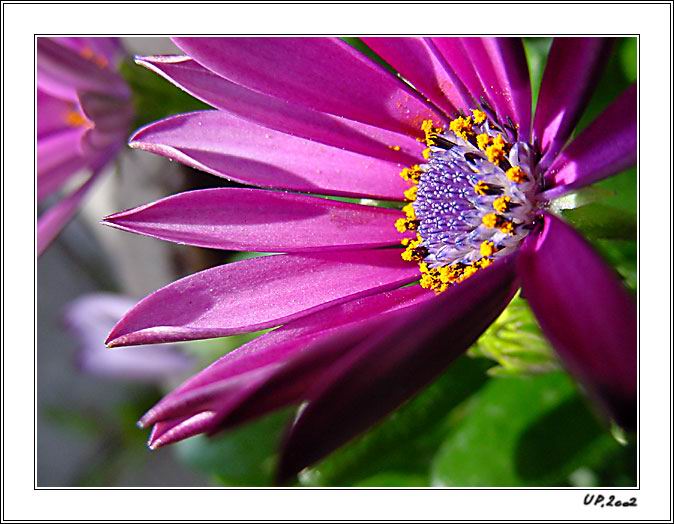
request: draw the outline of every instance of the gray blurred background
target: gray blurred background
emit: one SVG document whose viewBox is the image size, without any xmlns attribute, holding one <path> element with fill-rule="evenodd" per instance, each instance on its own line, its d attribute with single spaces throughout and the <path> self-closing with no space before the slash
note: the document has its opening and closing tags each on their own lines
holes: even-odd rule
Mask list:
<svg viewBox="0 0 674 524">
<path fill-rule="evenodd" d="M 193 269 L 194 256 L 188 249 L 106 228 L 97 222 L 105 215 L 163 197 L 184 188 L 185 172 L 181 167 L 145 152 L 127 150 L 88 197 L 82 210 L 37 263 L 37 283 L 37 482 L 37 486 L 189 486 L 208 485 L 210 480 L 192 472 L 177 462 L 171 448 L 151 452 L 143 445 L 148 433 L 135 427 L 135 420 L 161 396 L 158 386 L 95 377 L 78 370 L 75 362 L 76 342 L 64 329 L 63 316 L 65 305 L 83 294 L 104 291 L 118 292 L 139 298 Z M 178 51 L 167 38 L 126 38 L 124 43 L 131 54 L 151 54 L 174 53 Z"/>
</svg>

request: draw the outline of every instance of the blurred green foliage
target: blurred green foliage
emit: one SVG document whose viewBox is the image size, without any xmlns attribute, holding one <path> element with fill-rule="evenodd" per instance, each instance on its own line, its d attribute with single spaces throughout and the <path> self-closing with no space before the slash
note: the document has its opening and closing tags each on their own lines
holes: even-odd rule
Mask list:
<svg viewBox="0 0 674 524">
<path fill-rule="evenodd" d="M 157 74 L 131 61 L 124 61 L 120 67 L 120 72 L 132 90 L 134 107 L 136 118 L 133 128 L 138 128 L 152 122 L 159 120 L 168 116 L 187 112 L 212 108 L 178 88 Z"/>
</svg>

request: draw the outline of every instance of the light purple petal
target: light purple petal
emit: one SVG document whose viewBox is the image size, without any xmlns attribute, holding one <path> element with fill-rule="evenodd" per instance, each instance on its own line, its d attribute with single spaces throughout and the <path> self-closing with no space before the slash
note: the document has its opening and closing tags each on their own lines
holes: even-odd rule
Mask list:
<svg viewBox="0 0 674 524">
<path fill-rule="evenodd" d="M 52 134 L 56 134 L 71 129 L 67 124 L 68 116 L 71 111 L 79 111 L 78 106 L 71 102 L 53 96 L 38 88 L 36 97 L 37 101 L 37 136 L 38 140 L 42 139 Z"/>
<path fill-rule="evenodd" d="M 609 55 L 613 39 L 590 37 L 578 38 L 560 37 L 554 40 L 550 50 L 539 94 L 534 122 L 534 136 L 543 155 L 540 164 L 542 169 L 547 168 L 554 160 L 559 151 L 563 148 L 580 118 L 594 90 Z"/>
<path fill-rule="evenodd" d="M 51 134 L 37 141 L 37 160 L 38 200 L 40 201 L 62 186 L 69 176 L 84 165 L 82 157 L 81 140 L 87 130 L 83 127 L 69 128 L 59 133 Z"/>
<path fill-rule="evenodd" d="M 336 363 L 315 388 L 307 393 L 309 402 L 299 414 L 285 440 L 279 466 L 280 479 L 285 480 L 359 434 L 416 393 L 440 374 L 451 362 L 468 348 L 500 313 L 512 298 L 516 290 L 514 265 L 511 257 L 497 263 L 447 291 L 426 305 L 403 314 L 382 333 L 365 341 Z"/>
<path fill-rule="evenodd" d="M 255 189 L 217 188 L 177 194 L 143 206 L 106 217 L 104 223 L 120 229 L 174 242 L 216 249 L 265 252 L 293 252 L 322 251 L 332 249 L 355 249 L 399 245 L 402 237 L 393 226 L 396 219 L 404 215 L 397 210 L 346 203 L 308 196 Z"/>
<path fill-rule="evenodd" d="M 553 188 L 545 194 L 553 198 L 571 190 L 588 185 L 615 174 L 636 164 L 637 154 L 637 92 L 635 83 L 621 95 L 591 124 L 567 146 L 557 158 L 546 175 Z"/>
<path fill-rule="evenodd" d="M 101 67 L 77 53 L 72 49 L 49 38 L 39 37 L 37 41 L 37 69 L 40 88 L 45 90 L 56 96 L 76 100 L 77 91 L 92 91 L 126 99 L 130 96 L 129 90 L 122 78 L 110 69 Z"/>
<path fill-rule="evenodd" d="M 52 206 L 38 218 L 37 225 L 37 242 L 36 251 L 38 256 L 41 255 L 75 214 L 78 209 L 81 202 L 101 174 L 101 171 L 96 171 L 77 189 Z"/>
<path fill-rule="evenodd" d="M 233 263 L 203 271 L 177 281 L 148 296 L 133 308 L 113 329 L 106 342 L 109 346 L 117 346 L 210 338 L 254 331 L 281 324 L 335 304 L 395 288 L 419 278 L 418 268 L 402 261 L 399 249 L 334 252 L 326 254 L 284 255 L 262 257 Z"/>
<path fill-rule="evenodd" d="M 342 41 L 335 38 L 200 38 L 175 38 L 174 42 L 187 54 L 204 66 L 225 78 L 259 92 L 264 93 L 317 110 L 413 136 L 421 136 L 420 126 L 424 119 L 431 119 L 440 124 L 441 118 L 419 96 L 388 72 Z"/>
<path fill-rule="evenodd" d="M 135 59 L 137 63 L 159 74 L 187 92 L 214 107 L 275 130 L 376 158 L 410 166 L 418 162 L 424 145 L 412 137 L 314 110 L 301 105 L 288 103 L 277 98 L 256 92 L 222 78 L 190 58 L 183 56 L 156 56 Z"/>
<path fill-rule="evenodd" d="M 60 44 L 69 47 L 85 58 L 89 55 L 89 59 L 102 58 L 106 60 L 110 66 L 114 67 L 119 59 L 121 59 L 124 53 L 120 38 L 110 37 L 57 37 L 51 39 Z M 92 55 L 94 52 L 96 56 Z"/>
<path fill-rule="evenodd" d="M 431 46 L 427 40 L 422 38 L 394 37 L 390 38 L 376 37 L 362 38 L 368 46 L 387 62 L 404 78 L 448 116 L 455 116 L 458 107 L 463 107 L 463 101 L 454 84 L 454 80 L 448 73 L 442 62 L 437 57 L 435 48 Z"/>
<path fill-rule="evenodd" d="M 523 251 L 520 257 L 520 272 L 524 293 L 539 321 L 543 330 L 570 371 L 620 424 L 630 429 L 636 426 L 637 346 L 637 314 L 635 302 L 622 285 L 618 277 L 574 230 L 555 217 L 546 215 L 542 234 Z"/>
<path fill-rule="evenodd" d="M 308 350 L 331 351 L 331 347 L 345 352 L 349 345 L 370 334 L 373 324 L 384 321 L 389 314 L 399 310 L 421 304 L 431 299 L 435 295 L 417 286 L 412 286 L 361 298 L 331 307 L 288 323 L 277 329 L 263 335 L 225 355 L 167 395 L 141 419 L 141 424 L 145 426 L 167 418 L 173 418 L 193 413 L 196 405 L 199 410 L 216 409 L 215 401 L 220 397 L 228 397 L 237 392 L 252 379 L 255 370 L 262 370 L 267 378 L 270 370 L 278 370 L 279 365 Z M 217 390 L 206 388 L 217 383 Z M 237 410 L 243 410 L 244 405 L 238 405 Z M 249 390 L 247 397 L 258 388 Z M 236 406 L 231 403 L 229 410 Z M 220 417 L 224 410 L 220 407 Z M 239 402 L 243 401 L 245 397 L 240 397 Z"/>
<path fill-rule="evenodd" d="M 169 378 L 176 378 L 190 369 L 193 361 L 185 354 L 180 352 L 176 346 L 168 345 L 111 350 L 106 348 L 103 341 L 114 325 L 135 302 L 130 298 L 120 295 L 105 293 L 96 293 L 79 297 L 68 305 L 64 317 L 66 326 L 78 345 L 78 362 L 82 370 L 95 375 L 122 380 L 134 380 L 146 382 L 160 382 Z"/>
<path fill-rule="evenodd" d="M 400 200 L 407 185 L 398 175 L 403 166 L 269 129 L 223 111 L 201 111 L 176 116 L 151 124 L 137 132 L 131 139 L 131 147 L 150 151 L 179 161 L 198 169 L 242 183 L 273 188 L 347 196 L 367 196 L 386 199 Z"/>
</svg>

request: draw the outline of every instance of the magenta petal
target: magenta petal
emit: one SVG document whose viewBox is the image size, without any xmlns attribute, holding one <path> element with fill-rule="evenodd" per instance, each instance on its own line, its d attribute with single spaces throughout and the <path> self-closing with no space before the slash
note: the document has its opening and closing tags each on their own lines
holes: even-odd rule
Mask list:
<svg viewBox="0 0 674 524">
<path fill-rule="evenodd" d="M 555 186 L 547 194 L 551 197 L 556 197 L 568 191 L 591 184 L 628 168 L 636 164 L 637 154 L 637 93 L 635 83 L 620 96 L 591 124 L 566 147 L 551 166 L 545 177 Z"/>
<path fill-rule="evenodd" d="M 200 410 L 219 408 L 219 419 L 227 415 L 230 421 L 234 419 L 237 411 L 239 417 L 248 418 L 257 412 L 252 398 L 264 398 L 268 393 L 274 396 L 274 383 L 279 387 L 281 376 L 287 377 L 285 370 L 286 364 L 298 355 L 318 351 L 327 353 L 327 357 L 334 359 L 333 352 L 343 353 L 353 344 L 369 334 L 373 328 L 397 311 L 421 304 L 433 298 L 433 294 L 416 285 L 362 298 L 334 306 L 296 320 L 259 337 L 224 356 L 168 394 L 141 419 L 141 424 L 145 426 L 167 418 L 173 418 L 194 413 L 195 406 Z M 242 388 L 254 380 L 257 386 L 248 389 L 245 395 L 240 395 Z M 222 407 L 222 401 L 230 400 L 233 395 L 238 395 L 238 401 Z M 273 375 L 275 383 L 268 382 Z M 217 389 L 209 388 L 214 384 Z M 218 399 L 221 405 L 216 407 Z"/>
<path fill-rule="evenodd" d="M 214 424 L 215 413 L 210 411 L 203 411 L 190 416 L 161 422 L 155 425 L 148 441 L 148 447 L 153 450 L 157 449 L 163 446 L 209 431 Z"/>
<path fill-rule="evenodd" d="M 422 38 L 396 37 L 390 38 L 371 37 L 362 39 L 367 45 L 395 69 L 398 73 L 412 84 L 415 88 L 449 116 L 454 116 L 459 108 L 463 107 L 463 101 L 454 84 L 454 80 L 437 57 L 435 48 L 431 46 L 427 40 Z"/>
<path fill-rule="evenodd" d="M 609 55 L 613 39 L 591 37 L 579 38 L 559 37 L 554 40 L 550 50 L 539 94 L 534 122 L 534 134 L 543 156 L 540 163 L 542 169 L 547 168 L 554 160 L 559 151 L 563 148 L 580 118 L 592 94 Z"/>
<path fill-rule="evenodd" d="M 309 402 L 299 414 L 286 437 L 279 466 L 279 475 L 282 480 L 290 477 L 305 467 L 315 462 L 369 427 L 410 397 L 440 374 L 451 362 L 471 345 L 508 304 L 516 290 L 514 265 L 511 257 L 497 263 L 447 291 L 429 303 L 408 313 L 401 313 L 400 317 L 389 323 L 389 328 L 365 341 L 336 363 L 315 388 L 308 392 Z"/>
<path fill-rule="evenodd" d="M 427 106 L 423 99 L 388 72 L 342 41 L 336 38 L 174 38 L 174 42 L 186 53 L 208 69 L 229 80 L 259 92 L 277 97 L 285 101 L 307 106 L 313 109 L 413 136 L 420 136 L 420 124 L 425 119 L 431 119 L 439 124 L 442 118 Z"/>
<path fill-rule="evenodd" d="M 625 289 L 614 272 L 573 229 L 552 215 L 546 215 L 544 229 L 537 242 L 531 242 L 520 256 L 520 271 L 524 293 L 539 321 L 543 330 L 568 368 L 619 424 L 631 429 L 636 426 L 637 364 L 637 314 L 635 302 Z"/>
<path fill-rule="evenodd" d="M 78 210 L 81 202 L 101 174 L 100 170 L 93 174 L 77 189 L 72 193 L 68 195 L 51 207 L 39 217 L 37 224 L 37 243 L 36 252 L 39 257 L 56 237 Z"/>
<path fill-rule="evenodd" d="M 92 61 L 88 60 L 70 48 L 49 38 L 39 37 L 37 41 L 37 51 L 38 55 L 37 66 L 40 86 L 54 95 L 75 100 L 75 93 L 79 91 L 90 91 L 107 94 L 123 98 L 129 98 L 129 90 L 122 78 L 110 69 L 100 67 Z"/>
<path fill-rule="evenodd" d="M 271 129 L 384 160 L 410 165 L 417 163 L 425 146 L 414 138 L 307 108 L 301 105 L 288 103 L 277 98 L 253 91 L 219 76 L 188 57 L 182 56 L 156 56 L 135 59 L 137 63 L 161 75 L 185 91 L 216 108 L 226 111 Z"/>
<path fill-rule="evenodd" d="M 223 111 L 203 111 L 175 116 L 149 125 L 136 133 L 131 139 L 130 146 L 172 158 L 201 170 L 246 184 L 290 190 L 348 196 L 367 196 L 399 201 L 408 185 L 398 176 L 403 166 L 290 135 L 261 126 Z"/>
<path fill-rule="evenodd" d="M 525 141 L 529 139 L 531 120 L 531 88 L 527 63 L 521 39 L 502 37 L 498 38 L 462 38 L 463 44 L 483 85 L 487 98 L 492 103 L 502 122 L 507 122 L 509 118 L 516 126 L 518 133 L 518 138 Z"/>
<path fill-rule="evenodd" d="M 397 287 L 418 278 L 418 268 L 401 260 L 399 249 L 337 252 L 325 254 L 287 255 L 267 256 L 233 263 L 203 271 L 177 281 L 150 295 L 136 305 L 113 329 L 106 342 L 109 346 L 116 346 L 211 338 L 258 330 L 284 323 L 332 305 Z"/>
<path fill-rule="evenodd" d="M 174 242 L 216 249 L 265 252 L 297 252 L 333 249 L 356 249 L 400 244 L 401 236 L 393 226 L 396 219 L 403 216 L 401 211 L 341 202 L 309 196 L 253 189 L 217 188 L 177 194 L 143 206 L 106 217 L 105 223 L 117 228 Z"/>
<path fill-rule="evenodd" d="M 429 46 L 435 50 L 435 55 L 439 58 L 452 82 L 457 98 L 452 97 L 453 102 L 462 112 L 467 112 L 472 108 L 478 108 L 482 97 L 487 98 L 487 93 L 473 66 L 472 62 L 461 39 L 456 37 L 430 38 Z"/>
</svg>

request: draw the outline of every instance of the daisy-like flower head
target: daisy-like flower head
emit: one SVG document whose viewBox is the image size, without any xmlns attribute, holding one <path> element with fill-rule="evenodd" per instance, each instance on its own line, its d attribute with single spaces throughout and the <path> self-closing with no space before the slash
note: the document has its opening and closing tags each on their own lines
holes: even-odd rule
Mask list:
<svg viewBox="0 0 674 524">
<path fill-rule="evenodd" d="M 168 395 L 142 418 L 141 425 L 154 426 L 149 443 L 154 448 L 203 432 L 211 434 L 287 404 L 304 404 L 283 441 L 278 475 L 285 479 L 360 433 L 426 385 L 465 351 L 503 310 L 520 287 L 563 362 L 610 417 L 628 429 L 634 426 L 636 411 L 636 305 L 615 274 L 574 230 L 546 210 L 552 199 L 632 166 L 636 159 L 636 90 L 634 85 L 614 101 L 594 123 L 571 139 L 610 48 L 609 39 L 561 38 L 553 42 L 534 115 L 527 64 L 519 38 L 369 38 L 365 43 L 398 72 L 398 77 L 336 38 L 179 38 L 174 40 L 187 56 L 142 58 L 137 60 L 216 109 L 180 115 L 146 126 L 133 136 L 130 144 L 241 183 L 275 190 L 228 188 L 188 192 L 106 218 L 113 227 L 181 243 L 213 248 L 283 253 L 223 265 L 182 279 L 141 300 L 112 330 L 107 344 L 117 346 L 217 337 L 281 326 L 226 355 Z M 399 210 L 363 204 L 377 199 L 402 202 Z M 362 198 L 359 205 L 300 193 Z"/>
<path fill-rule="evenodd" d="M 37 198 L 39 203 L 52 205 L 39 217 L 37 229 L 37 253 L 41 254 L 74 214 L 82 200 L 106 166 L 124 146 L 134 116 L 130 90 L 116 68 L 125 53 L 118 38 L 87 37 L 41 38 L 37 40 Z M 84 181 L 73 181 L 77 173 L 88 173 Z"/>
</svg>

